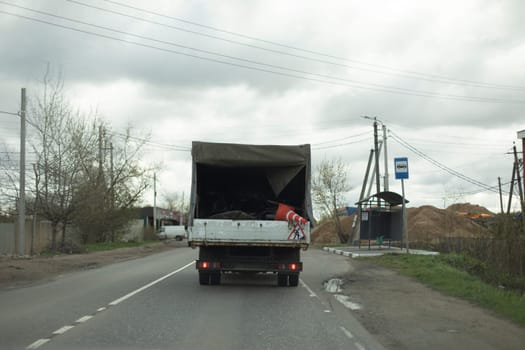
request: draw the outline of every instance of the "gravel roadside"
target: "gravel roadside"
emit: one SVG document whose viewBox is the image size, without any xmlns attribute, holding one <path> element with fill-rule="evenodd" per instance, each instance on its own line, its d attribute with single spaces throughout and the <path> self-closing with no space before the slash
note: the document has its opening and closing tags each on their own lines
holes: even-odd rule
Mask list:
<svg viewBox="0 0 525 350">
<path fill-rule="evenodd" d="M 182 247 L 187 246 L 187 241 L 175 241 L 169 240 L 167 241 L 157 242 L 138 247 L 133 247 L 82 254 L 64 254 L 52 256 L 39 256 L 24 258 L 0 256 L 0 289 L 11 289 L 51 280 L 59 277 L 65 274 L 77 271 L 96 268 L 120 261 L 143 257 L 152 254 Z"/>
</svg>

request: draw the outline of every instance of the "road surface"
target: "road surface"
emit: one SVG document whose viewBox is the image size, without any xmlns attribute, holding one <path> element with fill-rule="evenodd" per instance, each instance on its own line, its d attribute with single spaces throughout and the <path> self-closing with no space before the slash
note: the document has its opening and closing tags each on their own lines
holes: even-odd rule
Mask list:
<svg viewBox="0 0 525 350">
<path fill-rule="evenodd" d="M 348 260 L 313 249 L 303 253 L 304 269 L 299 288 L 277 287 L 275 275 L 227 275 L 219 286 L 200 286 L 193 263 L 197 255 L 197 250 L 179 248 L 170 251 L 64 276 L 53 281 L 0 292 L 0 348 L 7 349 L 226 349 L 302 349 L 384 349 L 361 325 L 344 304 L 325 291 L 324 282 L 334 277 L 345 275 L 351 268 Z"/>
</svg>

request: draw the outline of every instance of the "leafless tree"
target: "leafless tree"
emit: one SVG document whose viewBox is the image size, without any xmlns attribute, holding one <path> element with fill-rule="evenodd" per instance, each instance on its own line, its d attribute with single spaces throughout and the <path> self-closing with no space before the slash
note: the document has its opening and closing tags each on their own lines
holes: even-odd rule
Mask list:
<svg viewBox="0 0 525 350">
<path fill-rule="evenodd" d="M 39 180 L 39 185 L 33 189 L 34 197 L 37 201 L 37 207 L 40 215 L 51 222 L 52 234 L 51 249 L 56 250 L 58 246 L 58 234 L 60 229 L 62 234 L 61 239 L 61 245 L 65 243 L 66 229 L 72 218 L 76 208 L 73 204 L 73 197 L 81 169 L 81 157 L 78 153 L 76 147 L 79 143 L 89 144 L 84 140 L 90 136 L 85 133 L 85 122 L 78 112 L 74 112 L 65 98 L 63 91 L 63 84 L 61 78 L 55 80 L 49 79 L 49 70 L 44 77 L 41 94 L 31 100 L 31 112 L 27 118 L 32 128 L 30 143 L 33 151 L 36 156 L 36 163 L 34 169 L 35 178 Z M 76 140 L 77 135 L 82 135 L 83 140 Z M 85 152 L 91 152 L 85 148 Z"/>
<path fill-rule="evenodd" d="M 188 198 L 184 192 L 170 192 L 163 195 L 164 204 L 166 208 L 173 211 L 177 211 L 181 216 L 182 222 L 187 222 L 189 207 L 189 203 Z"/>
<path fill-rule="evenodd" d="M 51 80 L 46 73 L 41 95 L 35 98 L 29 120 L 33 130 L 31 145 L 36 158 L 34 174 L 39 183 L 33 190 L 39 214 L 51 222 L 52 232 L 52 250 L 65 246 L 66 227 L 73 225 L 81 234 L 82 241 L 115 241 L 134 214 L 134 207 L 142 194 L 150 185 L 153 171 L 141 165 L 142 149 L 147 139 L 134 138 L 130 128 L 123 135 L 112 132 L 109 126 L 94 115 L 84 116 L 74 111 L 66 100 L 61 79 Z M 58 243 L 59 229 L 62 234 Z"/>
<path fill-rule="evenodd" d="M 347 170 L 345 165 L 340 158 L 337 160 L 323 160 L 317 168 L 312 180 L 312 190 L 313 200 L 315 204 L 324 216 L 328 218 L 334 225 L 341 244 L 347 240 L 343 231 L 340 219 L 337 213 L 337 209 L 346 206 L 346 194 L 350 189 L 347 179 Z"/>
</svg>

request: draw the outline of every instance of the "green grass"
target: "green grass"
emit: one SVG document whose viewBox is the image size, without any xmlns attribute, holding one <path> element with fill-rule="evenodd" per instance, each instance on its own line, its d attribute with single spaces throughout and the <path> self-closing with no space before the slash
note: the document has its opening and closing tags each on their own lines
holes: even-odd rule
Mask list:
<svg viewBox="0 0 525 350">
<path fill-rule="evenodd" d="M 516 291 L 511 291 L 487 284 L 477 277 L 459 267 L 457 261 L 462 259 L 452 255 L 445 254 L 437 256 L 403 255 L 387 255 L 366 259 L 377 263 L 385 267 L 391 268 L 403 274 L 414 278 L 436 290 L 448 295 L 464 299 L 494 312 L 499 315 L 509 319 L 520 325 L 525 327 L 525 295 Z"/>
<path fill-rule="evenodd" d="M 137 242 L 133 241 L 131 242 L 116 242 L 114 243 L 108 242 L 89 244 L 85 245 L 87 253 L 91 252 L 104 251 L 116 249 L 120 248 L 135 247 L 141 246 L 157 242 L 159 241 L 145 241 Z"/>
</svg>

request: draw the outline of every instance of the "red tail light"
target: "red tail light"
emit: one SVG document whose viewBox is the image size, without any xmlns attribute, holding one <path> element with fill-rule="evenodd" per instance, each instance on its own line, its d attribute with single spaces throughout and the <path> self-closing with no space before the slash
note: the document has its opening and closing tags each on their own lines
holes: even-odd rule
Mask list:
<svg viewBox="0 0 525 350">
<path fill-rule="evenodd" d="M 205 261 L 204 261 L 202 262 L 201 263 L 201 268 L 206 269 L 209 267 L 209 263 Z"/>
<path fill-rule="evenodd" d="M 296 270 L 297 268 L 297 264 L 293 263 L 289 265 L 290 270 Z"/>
</svg>

